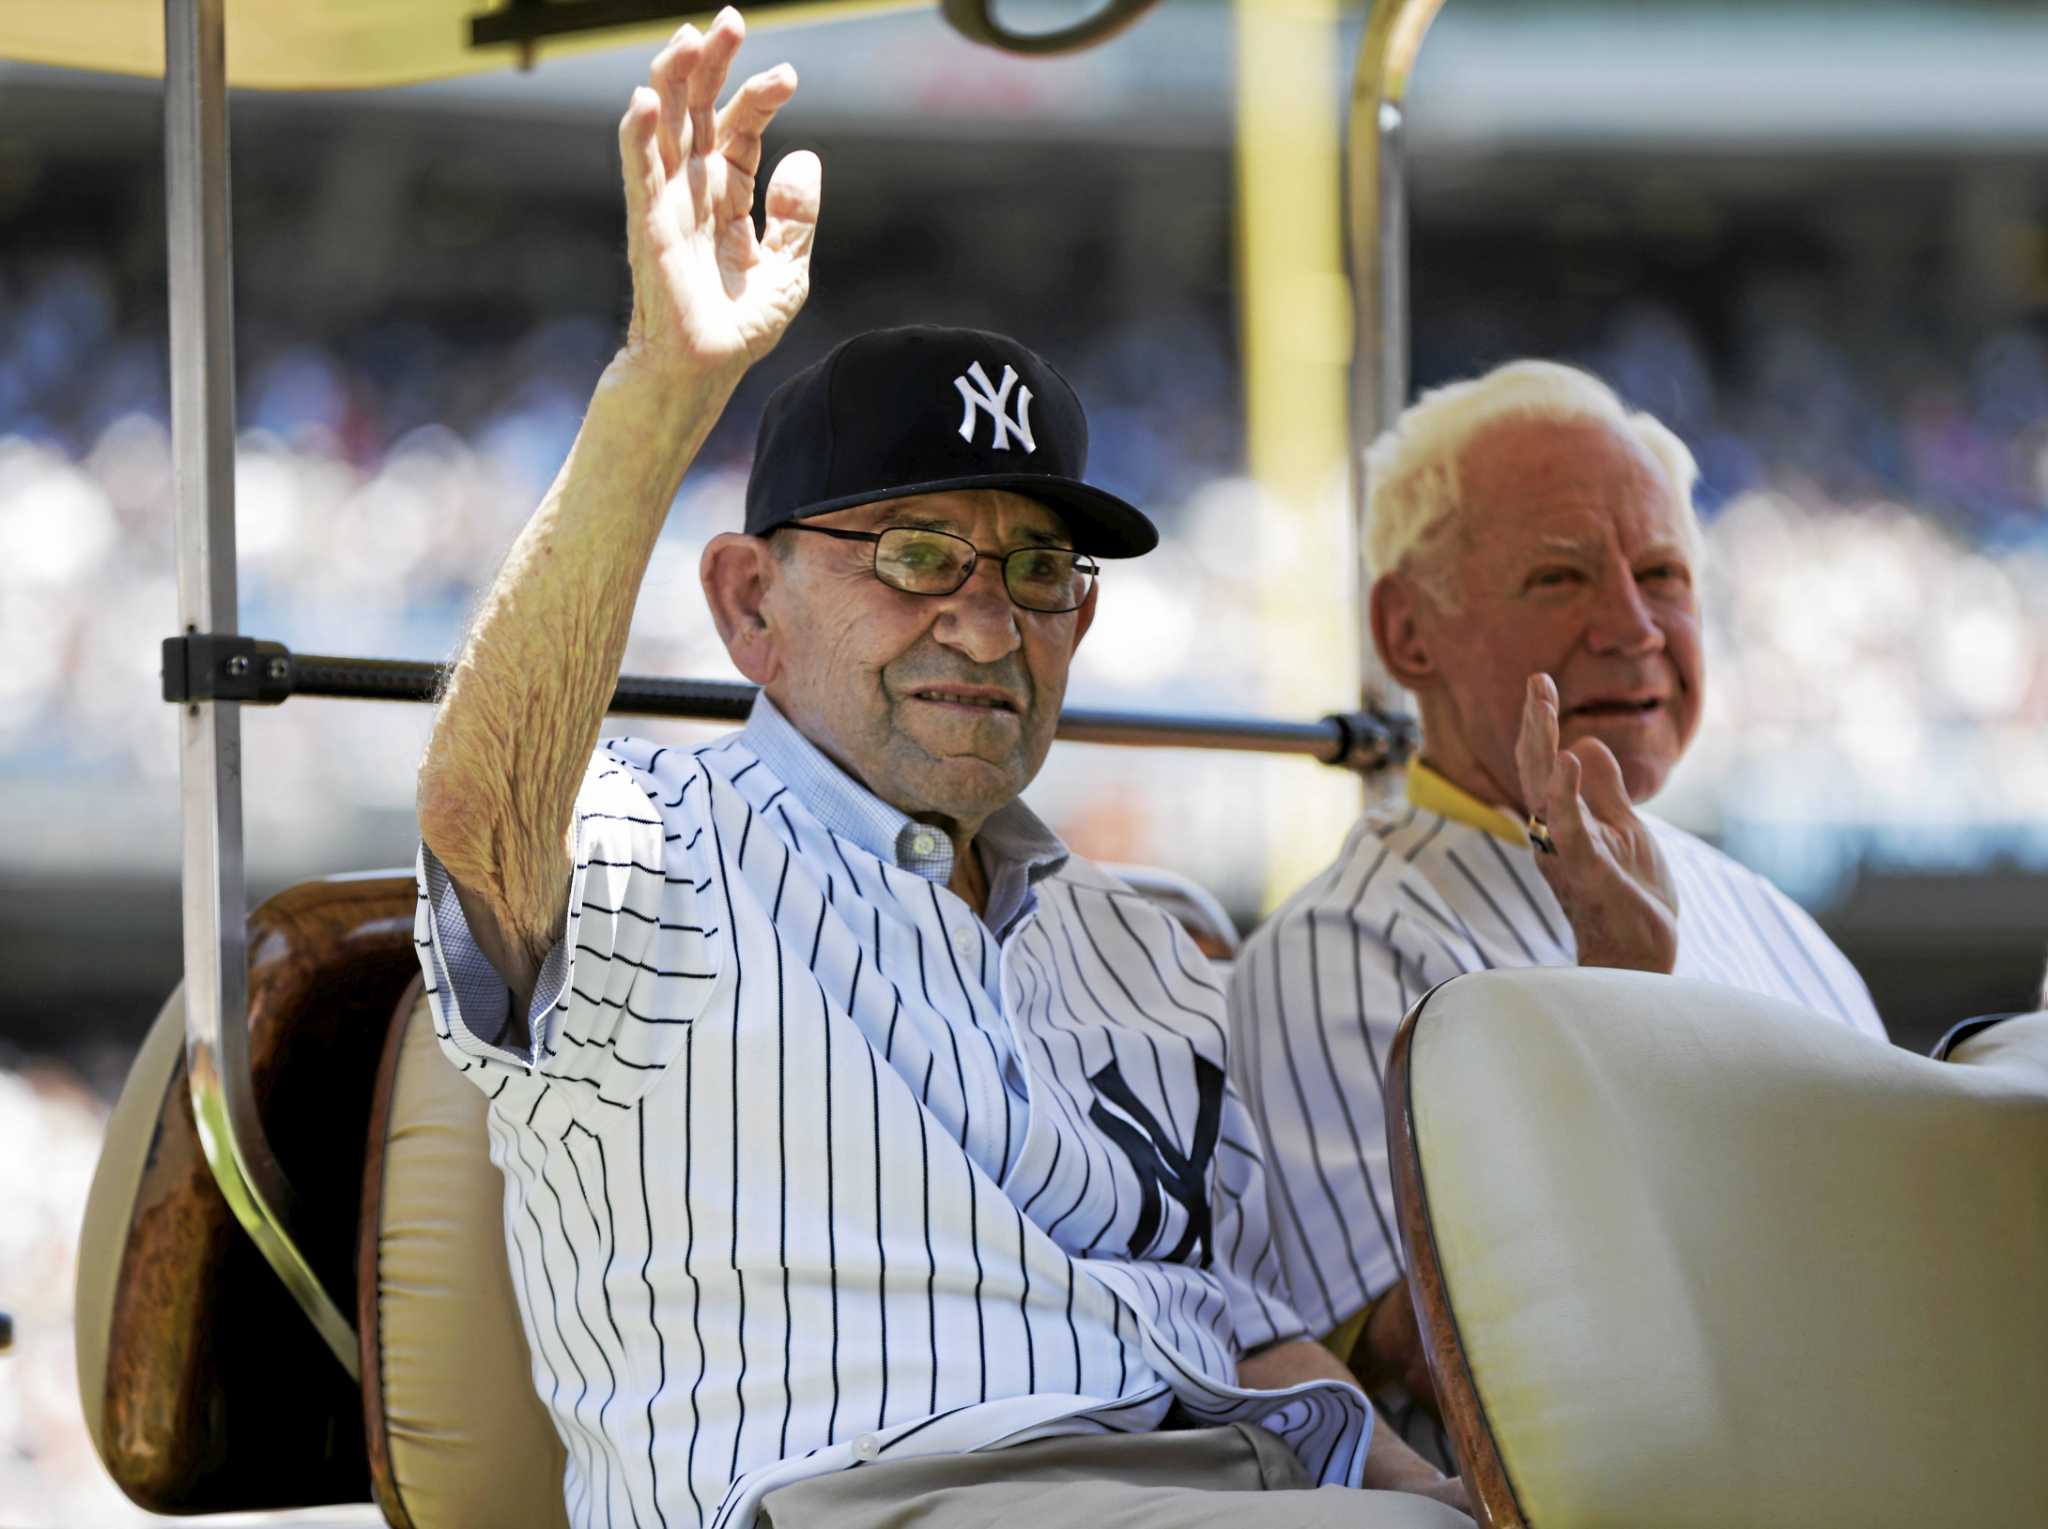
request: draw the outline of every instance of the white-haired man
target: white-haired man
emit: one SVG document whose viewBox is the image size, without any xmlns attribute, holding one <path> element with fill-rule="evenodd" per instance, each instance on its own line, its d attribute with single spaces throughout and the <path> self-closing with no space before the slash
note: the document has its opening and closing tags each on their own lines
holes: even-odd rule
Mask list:
<svg viewBox="0 0 2048 1529">
<path fill-rule="evenodd" d="M 1630 411 L 1597 379 L 1566 366 L 1524 360 L 1424 396 L 1374 447 L 1369 460 L 1372 636 L 1384 666 L 1416 699 L 1424 740 L 1403 800 L 1369 810 L 1329 868 L 1291 899 L 1249 942 L 1232 978 L 1233 1072 L 1266 1136 L 1279 1244 L 1298 1309 L 1372 1389 L 1430 1396 L 1397 1236 L 1384 1143 L 1382 1064 L 1405 1010 L 1430 986 L 1464 970 L 1581 963 L 1675 972 L 1786 998 L 1882 1040 L 1885 1031 L 1859 976 L 1810 918 L 1766 882 L 1686 833 L 1632 809 L 1657 794 L 1698 728 L 1703 692 L 1693 460 L 1683 444 L 1654 418 Z"/>
</svg>

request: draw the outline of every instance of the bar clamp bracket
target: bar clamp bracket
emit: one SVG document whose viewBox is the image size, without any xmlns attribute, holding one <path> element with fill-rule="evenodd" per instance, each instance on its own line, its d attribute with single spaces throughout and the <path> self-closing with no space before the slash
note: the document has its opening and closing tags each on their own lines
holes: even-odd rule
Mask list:
<svg viewBox="0 0 2048 1529">
<path fill-rule="evenodd" d="M 162 688 L 164 701 L 183 705 L 207 701 L 233 701 L 265 705 L 279 705 L 293 693 L 296 677 L 294 658 L 284 645 L 238 635 L 193 633 L 164 639 L 162 647 Z"/>
<path fill-rule="evenodd" d="M 1337 752 L 1323 756 L 1325 763 L 1369 775 L 1405 764 L 1416 753 L 1420 742 L 1418 725 L 1411 717 L 1374 708 L 1366 711 L 1330 714 L 1323 720 L 1336 731 Z"/>
</svg>

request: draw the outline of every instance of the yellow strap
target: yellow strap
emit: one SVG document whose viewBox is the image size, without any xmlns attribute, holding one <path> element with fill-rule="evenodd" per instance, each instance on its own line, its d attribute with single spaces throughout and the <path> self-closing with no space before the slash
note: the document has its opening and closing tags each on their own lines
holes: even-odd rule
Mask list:
<svg viewBox="0 0 2048 1529">
<path fill-rule="evenodd" d="M 1519 819 L 1504 809 L 1487 804 L 1455 784 L 1422 761 L 1416 759 L 1408 766 L 1406 788 L 1408 801 L 1418 808 L 1482 830 L 1513 844 L 1527 847 L 1529 840 L 1525 827 Z"/>
</svg>

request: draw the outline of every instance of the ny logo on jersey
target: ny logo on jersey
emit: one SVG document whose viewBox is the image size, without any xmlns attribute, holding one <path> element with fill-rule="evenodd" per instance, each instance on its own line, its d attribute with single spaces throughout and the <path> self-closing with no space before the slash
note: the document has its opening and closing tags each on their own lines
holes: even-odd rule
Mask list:
<svg viewBox="0 0 2048 1529">
<path fill-rule="evenodd" d="M 1034 396 L 1028 386 L 1018 387 L 1018 375 L 1012 366 L 1005 365 L 999 387 L 992 385 L 979 362 L 974 362 L 966 373 L 954 379 L 954 385 L 964 401 L 964 413 L 959 429 L 960 436 L 970 444 L 974 442 L 977 411 L 986 411 L 992 423 L 991 449 L 1008 450 L 1014 437 L 1026 453 L 1035 453 L 1035 446 L 1030 421 L 1030 406 Z M 1016 397 L 1016 411 L 1014 417 L 1006 413 L 1014 389 Z"/>
<path fill-rule="evenodd" d="M 1090 1121 L 1128 1157 L 1142 1187 L 1140 1213 L 1128 1246 L 1133 1257 L 1147 1257 L 1161 1227 L 1165 1197 L 1179 1203 L 1186 1217 L 1186 1229 L 1166 1260 L 1185 1263 L 1191 1251 L 1200 1248 L 1195 1267 L 1207 1268 L 1212 1261 L 1213 1216 L 1207 1188 L 1208 1169 L 1219 1140 L 1224 1071 L 1199 1056 L 1193 1061 L 1198 1098 L 1197 1120 L 1188 1153 L 1182 1154 L 1168 1130 L 1130 1088 L 1115 1060 L 1088 1078 L 1098 1096 L 1089 1111 Z"/>
</svg>

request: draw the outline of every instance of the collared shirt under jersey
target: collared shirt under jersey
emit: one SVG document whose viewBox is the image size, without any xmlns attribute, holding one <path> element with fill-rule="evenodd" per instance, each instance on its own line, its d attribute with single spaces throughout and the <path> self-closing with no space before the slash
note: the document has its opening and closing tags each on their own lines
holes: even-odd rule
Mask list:
<svg viewBox="0 0 2048 1529">
<path fill-rule="evenodd" d="M 595 754 L 577 802 L 567 937 L 542 966 L 524 1054 L 505 1045 L 504 985 L 474 948 L 444 871 L 423 848 L 419 933 L 445 1052 L 489 1096 L 492 1155 L 505 1175 L 507 1239 L 537 1385 L 568 1445 L 567 1499 L 575 1524 L 746 1524 L 764 1492 L 806 1476 L 882 1458 L 989 1448 L 1055 1434 L 1156 1428 L 1172 1404 L 1202 1420 L 1265 1420 L 1323 1481 L 1356 1484 L 1371 1424 L 1354 1391 L 1325 1385 L 1255 1396 L 1232 1385 L 1240 1353 L 1305 1331 L 1289 1304 L 1267 1218 L 1263 1167 L 1246 1112 L 1227 1084 L 1222 984 L 1172 918 L 1066 849 L 1019 803 L 992 816 L 977 841 L 991 885 L 986 922 L 946 888 L 951 846 L 860 788 L 763 701 L 745 731 L 693 751 L 608 739 Z"/>
<path fill-rule="evenodd" d="M 1412 1003 L 1432 986 L 1464 971 L 1576 964 L 1576 944 L 1562 908 L 1537 869 L 1526 833 L 1518 819 L 1471 796 L 1419 761 L 1409 769 L 1407 799 L 1374 807 L 1356 824 L 1334 864 L 1296 894 L 1248 940 L 1231 978 L 1232 1071 L 1267 1144 L 1276 1229 L 1296 1307 L 1317 1333 L 1332 1333 L 1403 1274 L 1386 1149 L 1383 1069 L 1394 1034 Z M 1655 816 L 1643 813 L 1667 859 L 1680 898 L 1677 974 L 1785 999 L 1882 1040 L 1885 1032 L 1860 976 L 1807 914 L 1756 873 Z"/>
</svg>

